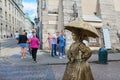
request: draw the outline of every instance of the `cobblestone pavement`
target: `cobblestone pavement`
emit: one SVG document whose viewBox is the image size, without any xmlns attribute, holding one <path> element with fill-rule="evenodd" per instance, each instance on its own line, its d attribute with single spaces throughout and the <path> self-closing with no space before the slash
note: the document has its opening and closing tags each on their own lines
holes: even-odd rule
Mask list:
<svg viewBox="0 0 120 80">
<path fill-rule="evenodd" d="M 4 60 L 0 60 L 0 80 L 62 80 L 62 77 L 64 73 L 65 67 L 65 65 L 42 65 L 35 63 L 31 63 L 26 65 L 24 64 L 17 64 L 9 63 L 9 62 Z M 94 80 L 120 80 L 120 61 L 116 62 L 109 62 L 108 64 L 104 65 L 100 64 L 90 63 L 91 65 L 92 73 L 93 71 Z"/>
<path fill-rule="evenodd" d="M 60 70 L 62 68 L 59 66 L 45 65 L 37 65 L 39 64 L 30 65 L 32 64 L 28 65 L 18 65 L 12 64 L 8 62 L 1 62 L 0 65 L 1 65 L 0 68 L 0 80 L 61 80 L 62 73 L 60 76 L 60 73 L 61 72 L 57 72 L 56 74 L 56 67 L 59 67 Z M 59 75 L 57 75 L 58 73 Z"/>
<path fill-rule="evenodd" d="M 37 63 L 34 63 L 30 55 L 27 55 L 27 58 L 22 60 L 20 57 L 21 57 L 21 54 L 19 53 L 20 49 L 16 44 L 16 47 L 9 47 L 1 50 L 0 55 L 0 80 L 62 80 L 62 76 L 63 76 L 66 64 L 68 60 L 67 59 L 67 58 L 62 59 L 58 59 L 58 57 L 52 57 L 49 55 L 51 54 L 46 51 L 38 50 Z M 98 56 L 97 54 L 93 54 L 89 61 L 91 65 L 92 73 L 93 71 L 94 80 L 120 80 L 120 54 L 118 53 L 114 54 L 109 54 L 108 57 L 109 60 L 113 60 L 111 61 L 113 62 L 109 61 L 108 64 L 102 64 L 94 63 L 94 61 L 98 61 Z"/>
</svg>

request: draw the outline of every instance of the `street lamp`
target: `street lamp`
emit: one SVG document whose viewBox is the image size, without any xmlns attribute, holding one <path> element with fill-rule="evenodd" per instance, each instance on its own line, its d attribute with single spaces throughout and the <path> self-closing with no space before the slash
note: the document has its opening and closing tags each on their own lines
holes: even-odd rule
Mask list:
<svg viewBox="0 0 120 80">
<path fill-rule="evenodd" d="M 40 22 L 40 25 L 38 24 L 39 20 L 39 18 L 35 18 L 34 21 L 35 21 L 36 29 L 37 36 L 39 39 L 41 43 L 40 45 L 40 49 L 42 49 L 42 24 Z"/>
<path fill-rule="evenodd" d="M 36 30 L 36 34 L 39 39 L 39 27 L 37 26 L 38 22 L 38 18 L 35 17 L 34 20 L 35 24 L 34 27 Z"/>
</svg>

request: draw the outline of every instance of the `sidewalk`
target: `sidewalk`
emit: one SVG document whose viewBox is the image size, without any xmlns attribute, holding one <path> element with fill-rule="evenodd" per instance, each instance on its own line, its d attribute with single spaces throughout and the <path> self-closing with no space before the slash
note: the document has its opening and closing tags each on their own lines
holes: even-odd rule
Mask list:
<svg viewBox="0 0 120 80">
<path fill-rule="evenodd" d="M 6 58 L 7 61 L 11 62 L 9 63 L 22 64 L 29 64 L 33 63 L 33 61 L 30 55 L 27 55 L 27 58 L 22 60 L 21 58 L 21 54 L 19 53 L 20 49 L 21 48 L 17 47 L 15 48 L 11 48 L 7 50 L 2 51 L 2 55 L 0 55 Z M 55 64 L 64 64 L 68 62 L 68 61 L 67 57 L 62 59 L 60 59 L 56 56 L 57 57 L 52 57 L 51 58 L 50 53 L 46 52 L 48 51 L 38 50 L 37 57 L 37 64 L 49 64 L 47 65 L 52 64 L 50 65 Z M 108 61 L 115 61 L 120 60 L 120 53 L 116 53 L 112 54 L 108 54 Z M 98 60 L 98 54 L 92 54 L 92 55 L 88 61 L 91 62 L 97 62 Z M 6 57 L 4 56 L 8 56 Z"/>
</svg>

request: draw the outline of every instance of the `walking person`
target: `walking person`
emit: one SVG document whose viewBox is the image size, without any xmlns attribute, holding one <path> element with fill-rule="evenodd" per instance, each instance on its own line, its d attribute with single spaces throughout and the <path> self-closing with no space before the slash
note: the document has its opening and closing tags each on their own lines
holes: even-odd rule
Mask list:
<svg viewBox="0 0 120 80">
<path fill-rule="evenodd" d="M 59 37 L 59 57 L 60 59 L 65 58 L 65 52 L 66 40 L 64 35 L 64 31 L 62 29 L 61 34 Z"/>
<path fill-rule="evenodd" d="M 27 47 L 27 53 L 30 55 L 32 55 L 30 48 L 30 45 L 28 41 L 27 46 L 26 49 Z M 32 32 L 31 30 L 28 34 L 27 32 L 27 36 L 28 40 L 31 38 L 32 38 Z"/>
<path fill-rule="evenodd" d="M 32 53 L 32 57 L 35 63 L 38 61 L 36 61 L 37 55 L 37 51 L 40 44 L 40 42 L 38 38 L 37 38 L 35 33 L 31 33 L 33 34 L 33 37 L 29 39 L 30 47 Z"/>
<path fill-rule="evenodd" d="M 26 47 L 27 39 L 28 41 L 26 34 L 25 36 L 25 32 L 22 32 L 22 35 L 19 35 L 18 42 L 18 43 L 21 48 L 21 56 L 22 54 L 21 59 L 27 58 L 26 57 Z"/>
<path fill-rule="evenodd" d="M 15 38 L 18 42 L 19 36 L 19 34 L 17 30 L 14 35 L 15 35 Z"/>
</svg>

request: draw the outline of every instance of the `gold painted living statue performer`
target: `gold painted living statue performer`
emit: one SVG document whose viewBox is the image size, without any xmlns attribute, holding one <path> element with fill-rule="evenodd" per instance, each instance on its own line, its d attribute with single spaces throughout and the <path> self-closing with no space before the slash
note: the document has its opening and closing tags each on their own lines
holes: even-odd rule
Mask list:
<svg viewBox="0 0 120 80">
<path fill-rule="evenodd" d="M 79 21 L 78 20 L 78 25 L 76 23 L 71 25 L 71 24 L 64 27 L 67 29 L 71 31 L 72 33 L 72 37 L 75 42 L 71 44 L 71 45 L 68 51 L 67 52 L 67 56 L 69 61 L 68 62 L 66 66 L 66 69 L 64 73 L 63 78 L 62 80 L 94 80 L 91 70 L 89 63 L 87 61 L 91 56 L 92 53 L 89 47 L 86 46 L 82 41 L 86 39 L 89 35 L 85 36 L 87 35 L 85 33 L 84 35 L 85 29 L 83 30 L 77 26 L 79 25 Z"/>
</svg>

